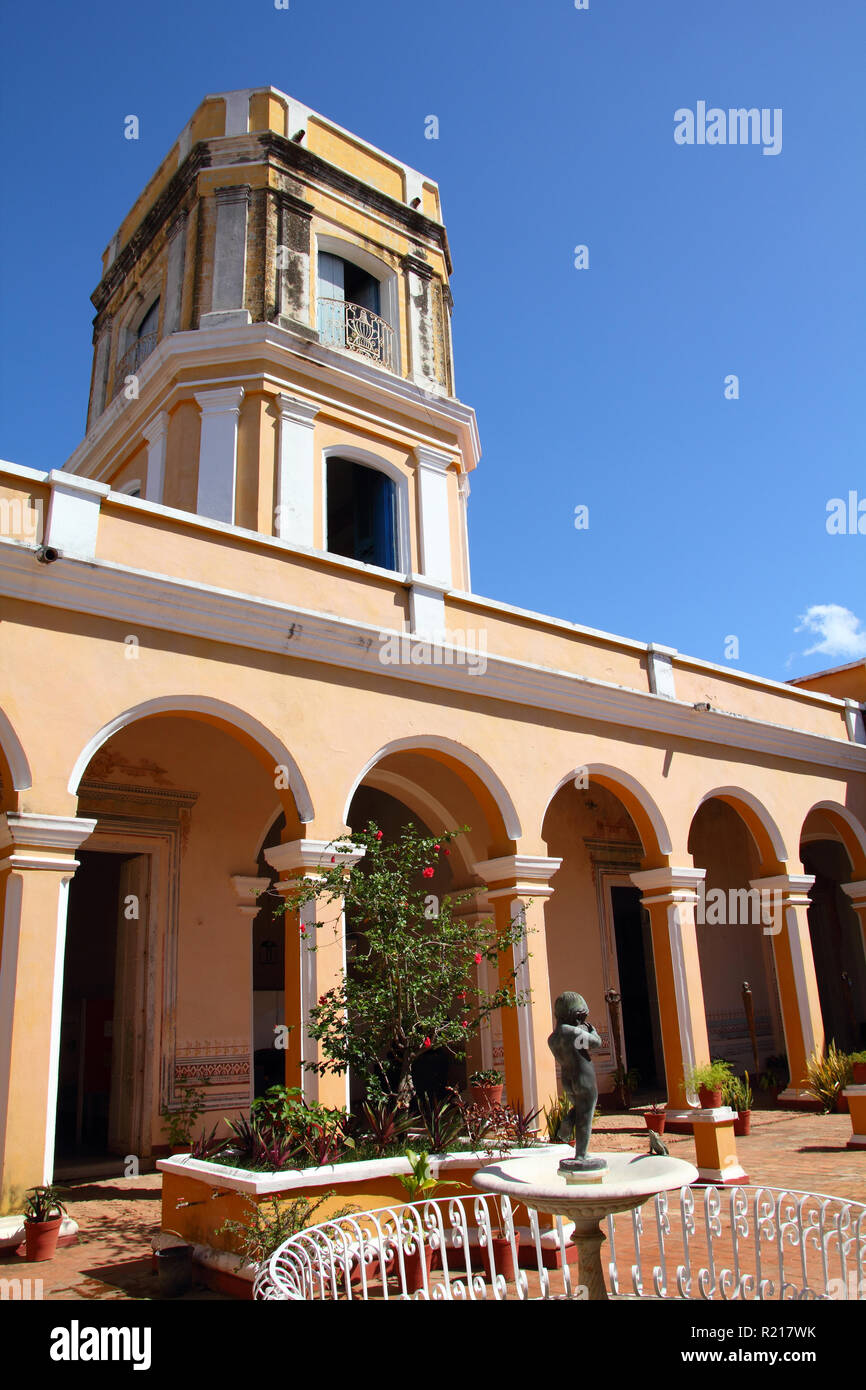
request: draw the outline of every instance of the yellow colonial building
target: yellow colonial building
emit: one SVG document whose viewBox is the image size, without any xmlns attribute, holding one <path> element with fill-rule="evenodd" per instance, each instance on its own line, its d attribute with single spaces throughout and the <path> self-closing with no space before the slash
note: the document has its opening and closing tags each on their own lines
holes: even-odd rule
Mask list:
<svg viewBox="0 0 866 1390">
<path fill-rule="evenodd" d="M 506 920 L 523 911 L 532 935 L 520 978 L 532 1001 L 483 1032 L 469 1065 L 503 1065 L 509 1096 L 536 1107 L 557 1089 L 548 1047 L 552 996 L 569 987 L 585 994 L 604 1042 L 597 1068 L 608 1091 L 618 1059 L 608 996 L 621 997 L 623 1062 L 676 1108 L 690 1104 L 683 1078 L 711 1055 L 754 1066 L 742 986 L 749 984 L 759 1053 L 787 1056 L 789 1101 L 799 1099 L 807 1056 L 829 1035 L 851 1048 L 866 1022 L 866 746 L 862 666 L 786 685 L 492 601 L 471 590 L 466 503 L 481 450 L 474 412 L 456 394 L 451 342 L 450 254 L 436 183 L 270 87 L 213 95 L 202 103 L 109 243 L 95 295 L 93 370 L 86 437 L 62 467 L 46 473 L 0 463 L 0 719 L 2 939 L 0 978 L 0 1210 L 17 1210 L 22 1192 L 70 1159 L 154 1154 L 186 1080 L 207 1082 L 208 1123 L 247 1104 L 286 1062 L 290 1079 L 331 1104 L 351 1099 L 351 1080 L 310 1074 L 304 1014 L 352 954 L 345 931 L 328 927 L 310 952 L 296 923 L 272 916 L 280 884 L 318 865 L 334 837 L 373 818 L 388 832 L 412 817 L 433 830 L 468 825 L 433 890 L 473 889 L 473 911 Z M 293 1025 L 286 1053 L 273 1046 L 284 1024 Z"/>
</svg>

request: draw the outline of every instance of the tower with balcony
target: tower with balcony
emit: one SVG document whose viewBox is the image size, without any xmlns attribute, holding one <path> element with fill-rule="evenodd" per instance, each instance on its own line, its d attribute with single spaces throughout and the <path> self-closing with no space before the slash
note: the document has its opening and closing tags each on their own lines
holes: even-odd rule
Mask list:
<svg viewBox="0 0 866 1390">
<path fill-rule="evenodd" d="M 413 623 L 435 624 L 446 588 L 469 589 L 466 513 L 468 475 L 480 455 L 474 415 L 455 395 L 450 328 L 450 257 L 436 183 L 273 88 L 210 95 L 202 102 L 112 239 L 103 256 L 102 278 L 95 292 L 94 354 L 86 437 L 64 467 L 113 490 L 360 566 L 403 576 L 411 583 Z"/>
</svg>

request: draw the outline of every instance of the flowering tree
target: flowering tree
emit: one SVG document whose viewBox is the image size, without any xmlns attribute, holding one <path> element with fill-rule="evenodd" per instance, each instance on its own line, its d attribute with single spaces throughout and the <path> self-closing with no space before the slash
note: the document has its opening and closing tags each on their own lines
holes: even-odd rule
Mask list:
<svg viewBox="0 0 866 1390">
<path fill-rule="evenodd" d="M 345 904 L 347 920 L 358 936 L 358 950 L 339 984 L 323 995 L 309 1014 L 308 1033 L 320 1043 L 323 1061 L 306 1065 L 315 1072 L 344 1072 L 348 1067 L 364 1084 L 368 1100 L 376 1103 L 387 1100 L 406 1107 L 414 1094 L 412 1064 L 432 1048 L 444 1048 L 456 1058 L 465 1057 L 467 1042 L 495 1009 L 526 1004 L 526 996 L 515 989 L 516 969 L 525 946 L 526 925 L 518 919 L 501 935 L 490 920 L 476 923 L 456 915 L 455 909 L 474 896 L 470 891 L 438 901 L 429 891 L 437 863 L 451 854 L 450 845 L 459 830 L 432 837 L 407 824 L 395 840 L 388 842 L 372 822 L 365 831 L 332 842 L 334 868 L 325 864 L 318 880 L 303 878 L 285 900 L 285 910 L 295 910 L 315 899 Z M 498 986 L 491 992 L 478 987 L 475 968 L 484 959 L 493 965 Z M 359 845 L 366 849 L 365 857 L 350 869 L 338 863 L 337 855 Z M 499 961 L 504 955 L 506 967 L 500 974 Z"/>
</svg>

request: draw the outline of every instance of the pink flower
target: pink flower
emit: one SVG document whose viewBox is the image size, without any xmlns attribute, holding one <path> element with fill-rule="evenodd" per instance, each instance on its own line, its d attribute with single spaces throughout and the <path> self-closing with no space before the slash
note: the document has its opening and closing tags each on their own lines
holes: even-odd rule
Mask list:
<svg viewBox="0 0 866 1390">
<path fill-rule="evenodd" d="M 434 873 L 434 868 L 427 866 L 422 871 L 422 875 L 426 878 L 431 878 Z"/>
<path fill-rule="evenodd" d="M 424 1040 L 424 1048 L 430 1048 L 432 1044 L 431 1045 L 431 1040 L 428 1035 Z"/>
<path fill-rule="evenodd" d="M 377 841 L 381 840 L 383 837 L 383 832 L 380 830 L 376 832 L 376 836 L 375 837 Z"/>
<path fill-rule="evenodd" d="M 462 1019 L 462 1026 L 464 1029 L 467 1028 L 468 1024 L 468 1020 L 464 1019 L 463 1021 Z"/>
<path fill-rule="evenodd" d="M 476 964 L 480 963 L 482 959 L 482 953 L 476 952 L 474 956 L 474 960 Z"/>
</svg>

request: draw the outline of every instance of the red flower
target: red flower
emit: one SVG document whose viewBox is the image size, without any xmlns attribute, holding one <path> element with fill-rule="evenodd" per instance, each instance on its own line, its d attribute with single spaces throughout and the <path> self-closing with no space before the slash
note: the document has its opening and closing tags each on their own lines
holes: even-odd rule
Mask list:
<svg viewBox="0 0 866 1390">
<path fill-rule="evenodd" d="M 439 852 L 441 847 L 438 843 L 434 844 L 433 848 L 434 852 Z"/>
<path fill-rule="evenodd" d="M 324 995 L 319 998 L 319 1005 L 323 1005 L 325 1003 L 326 999 L 326 995 Z"/>
<path fill-rule="evenodd" d="M 376 832 L 375 839 L 378 841 L 383 838 L 383 832 L 380 830 Z"/>
<path fill-rule="evenodd" d="M 466 999 L 466 990 L 457 993 L 456 997 L 459 999 Z"/>
<path fill-rule="evenodd" d="M 300 928 L 300 934 L 305 936 L 306 932 L 306 927 L 302 924 Z"/>
<path fill-rule="evenodd" d="M 476 964 L 480 963 L 482 959 L 482 953 L 476 952 L 474 956 L 474 960 Z"/>
<path fill-rule="evenodd" d="M 451 852 L 450 853 L 450 849 L 446 848 L 443 853 L 447 856 L 449 856 Z"/>
<path fill-rule="evenodd" d="M 468 1020 L 464 1019 L 463 1021 L 462 1019 L 462 1026 L 463 1028 L 467 1028 L 468 1024 Z"/>
<path fill-rule="evenodd" d="M 336 856 L 331 856 L 331 863 L 335 863 L 336 861 Z"/>
<path fill-rule="evenodd" d="M 428 1035 L 424 1040 L 424 1048 L 430 1048 L 432 1044 L 431 1045 L 431 1040 Z"/>
<path fill-rule="evenodd" d="M 434 870 L 431 866 L 426 866 L 422 871 L 422 875 L 426 878 L 430 878 L 434 875 Z"/>
</svg>

